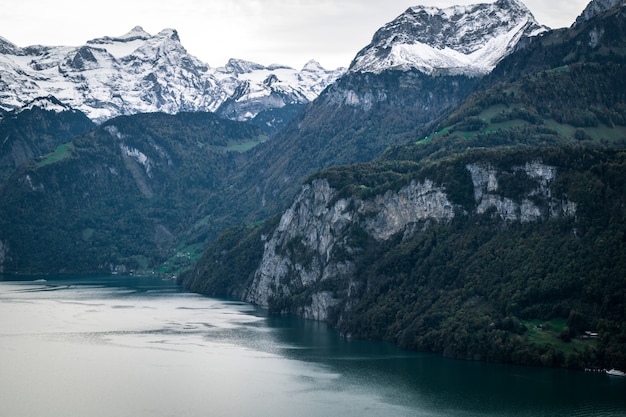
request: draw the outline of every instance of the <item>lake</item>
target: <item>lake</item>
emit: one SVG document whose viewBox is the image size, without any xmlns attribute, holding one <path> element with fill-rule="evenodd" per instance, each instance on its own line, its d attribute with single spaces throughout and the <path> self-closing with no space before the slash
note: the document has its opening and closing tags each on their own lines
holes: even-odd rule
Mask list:
<svg viewBox="0 0 626 417">
<path fill-rule="evenodd" d="M 134 277 L 32 278 L 13 281 L 0 278 L 0 416 L 14 417 L 29 416 L 134 416 L 386 416 L 626 416 L 626 378 L 610 377 L 602 373 L 530 368 L 443 359 L 437 355 L 404 351 L 385 343 L 345 339 L 324 324 L 292 317 L 267 316 L 267 312 L 245 303 L 205 297 L 183 291 L 171 281 Z"/>
</svg>

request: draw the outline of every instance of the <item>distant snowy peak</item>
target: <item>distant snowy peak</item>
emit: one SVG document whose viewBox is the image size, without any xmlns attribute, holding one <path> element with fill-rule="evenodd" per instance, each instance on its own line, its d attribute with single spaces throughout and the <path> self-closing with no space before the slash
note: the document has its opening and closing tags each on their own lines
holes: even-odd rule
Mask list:
<svg viewBox="0 0 626 417">
<path fill-rule="evenodd" d="M 59 100 L 52 96 L 48 96 L 44 97 L 39 97 L 31 101 L 21 108 L 16 110 L 16 113 L 37 108 L 47 111 L 57 113 L 61 113 L 69 111 L 74 111 L 72 107 L 59 101 Z"/>
<path fill-rule="evenodd" d="M 108 44 L 120 42 L 129 42 L 137 40 L 145 40 L 149 39 L 152 35 L 147 32 L 140 26 L 136 26 L 126 34 L 118 37 L 113 37 L 107 36 L 99 38 L 94 39 L 87 42 L 87 44 Z"/>
<path fill-rule="evenodd" d="M 616 7 L 622 7 L 626 6 L 626 0 L 592 0 L 587 6 L 580 16 L 576 19 L 575 25 L 593 18 Z"/>
<path fill-rule="evenodd" d="M 221 115 L 228 118 L 242 121 L 252 118 L 263 110 L 282 108 L 289 105 L 305 104 L 315 99 L 329 85 L 345 73 L 345 67 L 334 70 L 326 70 L 315 61 L 308 61 L 300 71 L 288 66 L 274 64 L 266 67 L 252 62 L 238 59 L 230 59 L 226 65 L 215 70 L 215 76 L 222 87 L 227 92 L 228 97 L 216 112 Z"/>
<path fill-rule="evenodd" d="M 357 54 L 349 69 L 353 72 L 370 72 L 379 73 L 386 70 L 405 70 L 416 69 L 427 74 L 450 74 L 483 75 L 490 72 L 501 59 L 512 52 L 517 44 L 522 38 L 537 35 L 547 30 L 544 26 L 539 25 L 527 7 L 518 0 L 498 0 L 498 2 L 445 8 L 418 6 L 410 8 L 397 18 L 384 26 L 375 33 L 371 43 Z"/>
<path fill-rule="evenodd" d="M 314 60 L 310 60 L 303 66 L 302 71 L 313 72 L 325 71 L 326 70 L 322 67 L 320 63 Z"/>
<path fill-rule="evenodd" d="M 94 39 L 79 47 L 53 46 L 31 46 L 22 49 L 0 37 L 0 111 L 9 111 L 20 108 L 38 97 L 51 95 L 86 114 L 89 118 L 98 123 L 120 115 L 150 112 L 218 111 L 225 102 L 229 102 L 228 118 L 246 120 L 255 117 L 259 112 L 292 104 L 305 104 L 317 97 L 324 87 L 340 76 L 345 70 L 327 71 L 317 64 L 309 63 L 300 71 L 281 65 L 264 66 L 248 61 L 232 59 L 222 68 L 212 68 L 186 51 L 175 29 L 165 29 L 152 36 L 139 26 L 121 36 L 106 36 Z"/>
<path fill-rule="evenodd" d="M 8 54 L 13 54 L 15 53 L 17 48 L 16 45 L 15 45 L 4 38 L 0 36 L 0 54 L 5 54 L 10 53 Z"/>
<path fill-rule="evenodd" d="M 229 74 L 234 74 L 239 75 L 253 72 L 259 70 L 265 69 L 264 66 L 253 62 L 240 59 L 231 58 L 224 67 L 218 69 L 219 72 Z"/>
</svg>

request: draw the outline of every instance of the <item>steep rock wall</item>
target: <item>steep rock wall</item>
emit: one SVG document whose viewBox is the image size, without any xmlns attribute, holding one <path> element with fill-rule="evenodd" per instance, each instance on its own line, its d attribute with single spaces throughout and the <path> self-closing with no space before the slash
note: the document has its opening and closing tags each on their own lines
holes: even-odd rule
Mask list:
<svg viewBox="0 0 626 417">
<path fill-rule="evenodd" d="M 472 213 L 451 201 L 444 187 L 436 184 L 431 179 L 414 180 L 398 190 L 388 190 L 372 197 L 361 199 L 356 197 L 336 198 L 336 192 L 325 179 L 317 179 L 306 185 L 289 209 L 284 212 L 279 225 L 265 243 L 264 255 L 251 285 L 242 296 L 244 300 L 263 306 L 294 312 L 310 319 L 327 320 L 330 309 L 341 301 L 345 301 L 359 284 L 355 265 L 362 250 L 354 240 L 354 231 L 359 230 L 369 238 L 382 243 L 400 234 L 403 239 L 418 233 L 433 222 L 447 222 L 458 216 L 489 213 L 509 222 L 531 222 L 553 217 L 573 217 L 576 213 L 575 202 L 553 198 L 550 187 L 557 175 L 557 168 L 537 162 L 530 162 L 507 170 L 498 169 L 487 163 L 466 164 L 474 189 L 475 206 Z M 521 178 L 525 186 L 523 195 L 507 196 L 505 182 Z"/>
</svg>

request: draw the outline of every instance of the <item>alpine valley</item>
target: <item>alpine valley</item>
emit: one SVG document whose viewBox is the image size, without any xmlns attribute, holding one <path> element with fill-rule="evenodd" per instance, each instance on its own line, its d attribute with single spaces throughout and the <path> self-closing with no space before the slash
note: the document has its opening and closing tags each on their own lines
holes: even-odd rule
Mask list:
<svg viewBox="0 0 626 417">
<path fill-rule="evenodd" d="M 593 0 L 571 27 L 553 30 L 539 24 L 520 0 L 501 0 L 491 3 L 445 8 L 413 6 L 379 29 L 346 69 L 325 70 L 312 60 L 300 71 L 278 65 L 269 67 L 234 59 L 221 68 L 212 68 L 186 53 L 175 30 L 166 29 L 153 37 L 138 27 L 124 36 L 97 38 L 78 48 L 33 46 L 22 49 L 0 38 L 0 176 L 0 273 L 157 273 L 176 276 L 182 285 L 196 292 L 237 298 L 282 313 L 325 321 L 347 336 L 391 341 L 404 348 L 441 353 L 454 358 L 557 367 L 626 369 L 626 107 L 626 3 L 622 0 Z"/>
</svg>

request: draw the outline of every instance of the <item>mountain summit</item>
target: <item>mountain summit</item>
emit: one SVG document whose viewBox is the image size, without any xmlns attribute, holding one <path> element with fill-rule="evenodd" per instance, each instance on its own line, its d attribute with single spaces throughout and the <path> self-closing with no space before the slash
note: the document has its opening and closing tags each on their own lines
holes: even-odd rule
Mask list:
<svg viewBox="0 0 626 417">
<path fill-rule="evenodd" d="M 580 16 L 576 19 L 575 25 L 589 20 L 600 14 L 610 10 L 619 6 L 623 7 L 626 6 L 626 0 L 592 0 L 587 6 Z"/>
<path fill-rule="evenodd" d="M 405 71 L 414 68 L 429 75 L 447 74 L 452 75 L 483 75 L 490 72 L 501 59 L 512 52 L 519 41 L 523 38 L 537 35 L 547 30 L 544 26 L 539 25 L 527 7 L 518 0 L 499 0 L 493 3 L 444 8 L 421 6 L 412 7 L 376 32 L 370 44 L 359 52 L 348 69 L 353 72 L 368 72 L 379 73 L 388 69 Z"/>
</svg>

